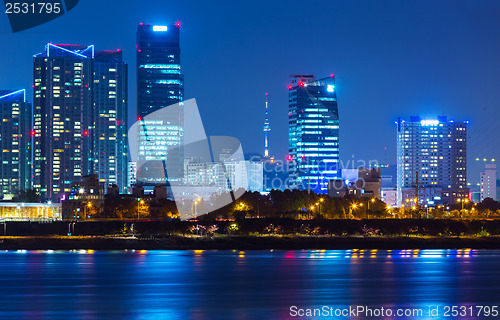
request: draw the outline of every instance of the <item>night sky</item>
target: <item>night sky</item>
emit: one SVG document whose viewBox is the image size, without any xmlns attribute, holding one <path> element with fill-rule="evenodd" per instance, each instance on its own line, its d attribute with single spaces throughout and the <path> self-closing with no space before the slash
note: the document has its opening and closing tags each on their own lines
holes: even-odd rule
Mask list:
<svg viewBox="0 0 500 320">
<path fill-rule="evenodd" d="M 12 34 L 6 13 L 0 13 L 0 88 L 11 89 L 26 88 L 31 102 L 32 68 L 32 55 L 42 51 L 47 42 L 60 43 L 95 44 L 97 50 L 122 49 L 129 66 L 129 100 L 130 120 L 136 119 L 135 45 L 136 27 L 138 23 L 171 24 L 181 20 L 181 60 L 185 81 L 185 99 L 196 98 L 208 135 L 230 135 L 242 140 L 244 152 L 263 152 L 263 127 L 265 92 L 269 93 L 271 127 L 270 140 L 271 153 L 280 159 L 286 155 L 288 148 L 287 116 L 289 75 L 302 73 L 325 77 L 332 73 L 336 76 L 341 126 L 341 159 L 345 162 L 353 159 L 396 163 L 396 128 L 394 122 L 398 117 L 446 115 L 455 120 L 469 120 L 469 182 L 477 183 L 484 163 L 475 162 L 476 157 L 500 159 L 500 121 L 500 2 L 475 0 L 391 1 L 330 0 L 318 1 L 186 1 L 155 1 L 81 0 L 77 7 L 60 18 L 33 29 Z"/>
</svg>

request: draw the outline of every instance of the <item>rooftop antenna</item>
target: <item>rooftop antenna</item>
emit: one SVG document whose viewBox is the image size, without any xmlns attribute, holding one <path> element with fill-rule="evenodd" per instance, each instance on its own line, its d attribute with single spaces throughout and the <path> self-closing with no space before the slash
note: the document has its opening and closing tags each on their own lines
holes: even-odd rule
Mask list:
<svg viewBox="0 0 500 320">
<path fill-rule="evenodd" d="M 265 95 L 266 99 L 265 100 L 265 118 L 263 130 L 264 134 L 265 141 L 264 142 L 264 157 L 267 158 L 269 157 L 269 142 L 268 137 L 270 129 L 271 131 L 269 119 L 268 104 L 268 94 L 266 91 Z"/>
</svg>

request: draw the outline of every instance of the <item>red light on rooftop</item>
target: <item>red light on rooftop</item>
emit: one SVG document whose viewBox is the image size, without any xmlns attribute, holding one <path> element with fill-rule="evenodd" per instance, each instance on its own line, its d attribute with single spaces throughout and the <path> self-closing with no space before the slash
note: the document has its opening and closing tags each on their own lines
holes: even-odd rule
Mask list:
<svg viewBox="0 0 500 320">
<path fill-rule="evenodd" d="M 292 156 L 288 155 L 287 158 L 288 161 L 292 161 Z"/>
<path fill-rule="evenodd" d="M 143 24 L 141 21 L 140 23 L 141 27 Z"/>
<path fill-rule="evenodd" d="M 290 90 L 294 87 L 292 85 L 288 85 L 288 89 Z"/>
<path fill-rule="evenodd" d="M 143 118 L 139 116 L 137 119 L 139 120 L 137 121 L 141 121 L 142 119 Z"/>
<path fill-rule="evenodd" d="M 304 85 L 303 81 L 302 83 L 301 81 L 299 84 L 300 87 L 303 87 Z"/>
<path fill-rule="evenodd" d="M 181 28 L 181 22 L 179 21 L 178 20 L 175 24 L 175 26 L 179 28 L 180 26 Z"/>
<path fill-rule="evenodd" d="M 331 75 L 330 73 L 330 77 L 332 77 L 333 79 L 334 75 L 333 72 Z"/>
</svg>

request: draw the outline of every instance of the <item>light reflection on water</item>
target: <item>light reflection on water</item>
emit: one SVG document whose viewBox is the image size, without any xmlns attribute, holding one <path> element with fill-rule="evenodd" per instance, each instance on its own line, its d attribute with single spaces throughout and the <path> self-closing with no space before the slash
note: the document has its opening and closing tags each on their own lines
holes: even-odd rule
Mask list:
<svg viewBox="0 0 500 320">
<path fill-rule="evenodd" d="M 500 250 L 353 250 L 246 251 L 148 251 L 144 250 L 112 251 L 77 250 L 69 251 L 31 251 L 21 250 L 0 252 L 0 302 L 0 319 L 253 319 L 291 319 L 289 308 L 293 305 L 303 308 L 319 308 L 326 306 L 343 309 L 357 304 L 374 308 L 420 308 L 427 310 L 429 306 L 464 305 L 500 305 Z M 437 317 L 410 317 L 404 319 L 451 319 L 443 316 Z M 477 319 L 480 317 L 463 317 L 459 319 Z M 301 319 L 320 319 L 311 317 Z"/>
</svg>

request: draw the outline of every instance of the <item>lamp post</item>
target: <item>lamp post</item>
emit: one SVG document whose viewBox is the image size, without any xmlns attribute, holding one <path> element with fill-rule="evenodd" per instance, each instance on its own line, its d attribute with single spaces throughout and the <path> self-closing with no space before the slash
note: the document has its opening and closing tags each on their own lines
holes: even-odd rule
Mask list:
<svg viewBox="0 0 500 320">
<path fill-rule="evenodd" d="M 370 202 L 374 203 L 376 199 L 375 198 L 371 198 L 368 202 L 368 205 L 367 209 L 370 210 Z"/>
<path fill-rule="evenodd" d="M 460 217 L 463 218 L 463 214 L 462 212 L 464 209 L 464 204 L 469 202 L 469 199 L 463 198 L 465 199 L 459 198 L 456 200 L 459 202 L 461 202 L 462 208 L 460 212 Z"/>
<path fill-rule="evenodd" d="M 319 210 L 319 214 L 321 217 L 321 203 L 325 200 L 322 198 L 321 197 L 318 203 L 317 203 Z"/>
<path fill-rule="evenodd" d="M 198 198 L 194 201 L 193 216 L 193 218 L 196 217 L 197 211 L 197 205 L 200 201 L 202 199 Z"/>
<path fill-rule="evenodd" d="M 357 204 L 354 203 L 350 208 L 351 210 L 350 214 L 352 215 L 355 208 L 356 209 L 357 208 Z"/>
<path fill-rule="evenodd" d="M 86 209 L 87 207 L 90 208 L 92 207 L 92 202 L 88 202 L 87 205 L 84 206 L 84 209 L 83 220 L 86 220 L 87 216 L 87 212 Z"/>
<path fill-rule="evenodd" d="M 367 203 L 367 215 L 369 219 L 370 217 L 369 218 L 370 211 L 370 202 L 373 203 L 375 202 L 375 198 L 371 198 Z"/>
<path fill-rule="evenodd" d="M 140 218 L 140 204 L 141 206 L 144 202 L 144 201 L 142 198 L 138 203 L 137 216 L 138 221 Z"/>
</svg>

